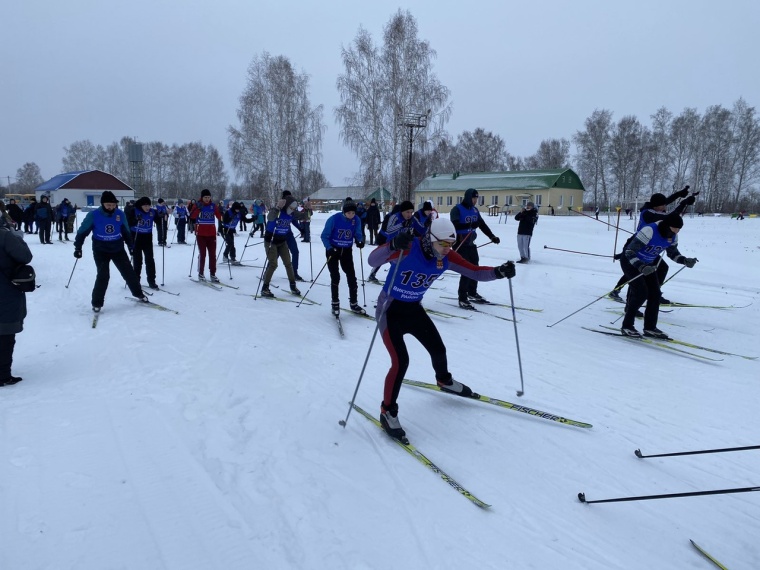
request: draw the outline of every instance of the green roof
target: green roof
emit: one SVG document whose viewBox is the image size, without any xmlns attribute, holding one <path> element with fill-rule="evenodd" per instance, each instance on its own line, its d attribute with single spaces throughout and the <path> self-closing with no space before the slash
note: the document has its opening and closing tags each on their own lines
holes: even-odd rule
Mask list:
<svg viewBox="0 0 760 570">
<path fill-rule="evenodd" d="M 463 192 L 470 188 L 474 188 L 479 191 L 512 190 L 541 190 L 556 187 L 561 188 L 586 190 L 578 176 L 572 169 L 548 169 L 546 170 L 534 170 L 463 174 L 434 174 L 424 179 L 416 188 L 415 192 L 444 192 L 448 191 Z"/>
</svg>

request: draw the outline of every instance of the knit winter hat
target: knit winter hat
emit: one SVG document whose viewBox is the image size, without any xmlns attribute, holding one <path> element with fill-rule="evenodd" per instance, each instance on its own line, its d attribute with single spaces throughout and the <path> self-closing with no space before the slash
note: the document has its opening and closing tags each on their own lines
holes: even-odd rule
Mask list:
<svg viewBox="0 0 760 570">
<path fill-rule="evenodd" d="M 343 206 L 342 210 L 344 214 L 350 211 L 356 212 L 357 208 L 356 204 L 352 201 L 346 201 Z"/>
<path fill-rule="evenodd" d="M 434 208 L 433 209 L 433 205 L 430 201 L 426 201 L 421 208 L 423 212 L 431 212 Z"/>
<path fill-rule="evenodd" d="M 206 189 L 203 189 L 201 192 L 201 198 L 205 197 L 206 196 L 211 196 L 211 194 L 210 190 Z"/>
<path fill-rule="evenodd" d="M 400 210 L 398 211 L 403 212 L 409 210 L 414 210 L 414 204 L 410 201 L 402 201 L 400 204 Z"/>
<path fill-rule="evenodd" d="M 682 216 L 680 214 L 673 212 L 664 218 L 663 222 L 670 228 L 682 228 L 684 224 Z"/>
<path fill-rule="evenodd" d="M 651 207 L 657 207 L 662 206 L 667 204 L 667 198 L 663 194 L 659 193 L 654 193 L 651 197 L 649 201 Z"/>
<path fill-rule="evenodd" d="M 135 202 L 135 207 L 140 208 L 145 205 L 151 206 L 151 201 L 149 197 L 145 196 L 140 198 Z"/>
<path fill-rule="evenodd" d="M 111 203 L 115 203 L 118 204 L 118 201 L 114 194 L 110 191 L 107 191 L 107 190 L 102 193 L 101 198 L 101 204 Z"/>
<path fill-rule="evenodd" d="M 287 190 L 284 190 L 282 193 L 281 198 L 285 198 L 292 195 L 291 191 Z"/>
</svg>

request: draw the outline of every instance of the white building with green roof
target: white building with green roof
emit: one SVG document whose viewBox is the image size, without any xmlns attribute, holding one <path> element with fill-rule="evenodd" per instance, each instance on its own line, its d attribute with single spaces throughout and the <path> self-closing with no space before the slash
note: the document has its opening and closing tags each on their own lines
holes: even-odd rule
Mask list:
<svg viewBox="0 0 760 570">
<path fill-rule="evenodd" d="M 502 212 L 516 212 L 529 202 L 533 202 L 539 213 L 543 215 L 551 214 L 551 207 L 557 215 L 567 215 L 569 207 L 575 209 L 582 206 L 585 188 L 577 174 L 571 169 L 538 170 L 461 174 L 457 172 L 450 174 L 433 174 L 422 181 L 414 191 L 415 204 L 420 205 L 426 201 L 431 201 L 438 212 L 446 212 L 461 201 L 466 190 L 470 188 L 477 189 L 479 196 L 479 207 L 484 214 L 497 215 Z"/>
</svg>

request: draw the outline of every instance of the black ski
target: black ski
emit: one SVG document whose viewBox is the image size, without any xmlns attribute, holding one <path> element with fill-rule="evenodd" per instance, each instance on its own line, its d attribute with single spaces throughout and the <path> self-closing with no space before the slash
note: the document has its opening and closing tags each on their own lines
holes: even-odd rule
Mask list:
<svg viewBox="0 0 760 570">
<path fill-rule="evenodd" d="M 478 394 L 476 398 L 466 398 L 464 399 L 476 401 L 493 405 L 514 411 L 523 413 L 540 418 L 564 424 L 582 428 L 591 428 L 593 424 L 570 419 L 551 413 L 542 411 L 525 406 Z M 447 394 L 436 385 L 408 379 L 403 379 L 404 384 L 439 392 Z"/>
<path fill-rule="evenodd" d="M 488 301 L 481 301 L 470 299 L 470 302 L 476 304 L 497 306 L 511 309 L 512 305 L 504 303 L 500 303 Z M 543 312 L 543 309 L 527 308 L 515 306 L 514 309 L 518 310 L 534 312 Z M 442 296 L 439 298 L 453 300 L 458 300 L 457 297 Z"/>
<path fill-rule="evenodd" d="M 345 338 L 345 335 L 341 320 L 339 315 L 333 315 L 337 323 L 339 331 L 341 338 Z"/>
<path fill-rule="evenodd" d="M 473 306 L 472 308 L 468 309 L 462 309 L 485 315 L 495 318 L 511 322 L 514 321 L 510 318 L 493 314 L 488 312 L 477 309 Z M 457 305 L 440 301 L 443 304 L 459 308 L 463 308 Z"/>
<path fill-rule="evenodd" d="M 667 344 L 667 341 L 658 341 L 652 338 L 646 337 L 642 337 L 638 338 L 626 336 L 621 333 L 595 329 L 587 327 L 580 327 L 589 331 L 614 337 L 622 338 L 629 341 L 642 342 L 654 347 L 670 350 L 691 357 L 709 361 L 718 362 L 722 361 L 724 359 L 717 359 L 698 354 L 671 346 Z"/>
<path fill-rule="evenodd" d="M 158 304 L 151 301 L 147 302 L 142 301 L 133 297 L 126 297 L 124 298 L 137 303 L 142 306 L 143 306 L 166 312 L 170 312 L 179 315 L 179 312 L 168 308 Z"/>
<path fill-rule="evenodd" d="M 341 310 L 355 315 L 372 321 L 376 321 L 375 317 L 372 316 L 366 313 L 363 313 L 365 314 L 355 312 L 348 308 L 341 307 Z"/>
</svg>

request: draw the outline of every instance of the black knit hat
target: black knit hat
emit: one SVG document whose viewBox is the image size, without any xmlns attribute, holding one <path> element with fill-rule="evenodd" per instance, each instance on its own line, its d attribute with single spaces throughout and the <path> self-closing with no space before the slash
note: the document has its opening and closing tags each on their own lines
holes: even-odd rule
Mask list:
<svg viewBox="0 0 760 570">
<path fill-rule="evenodd" d="M 350 211 L 356 212 L 357 208 L 356 204 L 352 201 L 346 201 L 343 206 L 342 210 L 344 214 Z"/>
<path fill-rule="evenodd" d="M 667 204 L 667 198 L 663 194 L 659 193 L 654 193 L 651 197 L 649 202 L 652 207 L 656 207 L 663 206 Z"/>
<path fill-rule="evenodd" d="M 211 196 L 211 194 L 210 190 L 206 189 L 202 189 L 200 197 L 202 198 L 206 196 Z"/>
<path fill-rule="evenodd" d="M 664 218 L 663 222 L 670 228 L 682 228 L 684 224 L 682 216 L 675 212 L 673 212 Z"/>
<path fill-rule="evenodd" d="M 423 212 L 430 211 L 434 210 L 433 205 L 430 201 L 426 201 L 421 208 Z"/>
<path fill-rule="evenodd" d="M 149 197 L 145 196 L 140 198 L 135 202 L 135 207 L 139 208 L 145 205 L 151 206 L 151 201 Z"/>
<path fill-rule="evenodd" d="M 110 203 L 114 203 L 118 204 L 119 201 L 111 191 L 106 190 L 102 193 L 101 198 L 101 204 Z"/>
<path fill-rule="evenodd" d="M 283 199 L 287 197 L 292 195 L 291 191 L 287 190 L 284 190 L 282 193 L 281 198 Z"/>
<path fill-rule="evenodd" d="M 410 201 L 402 201 L 399 206 L 400 206 L 400 210 L 398 211 L 402 212 L 410 210 L 414 210 L 414 204 Z"/>
</svg>

